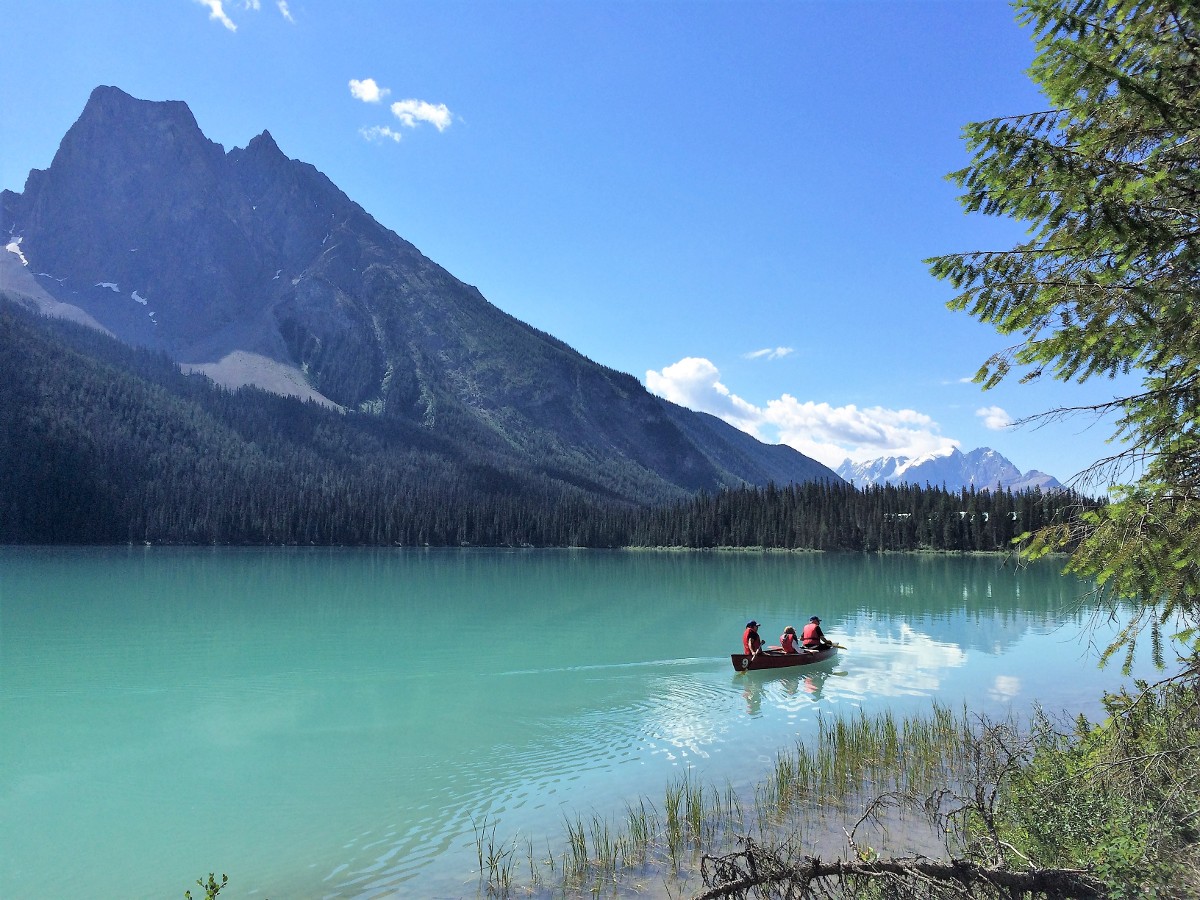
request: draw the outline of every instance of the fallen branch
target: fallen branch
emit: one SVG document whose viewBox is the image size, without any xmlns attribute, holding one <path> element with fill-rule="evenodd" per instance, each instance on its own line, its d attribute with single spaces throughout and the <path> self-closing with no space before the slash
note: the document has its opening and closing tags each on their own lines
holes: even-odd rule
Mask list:
<svg viewBox="0 0 1200 900">
<path fill-rule="evenodd" d="M 807 857 L 798 862 L 786 864 L 752 844 L 747 850 L 724 857 L 703 857 L 702 876 L 710 888 L 693 900 L 720 900 L 724 898 L 744 898 L 751 889 L 758 887 L 785 887 L 785 896 L 801 898 L 813 895 L 818 887 L 827 894 L 829 885 L 819 882 L 853 879 L 905 879 L 922 882 L 927 890 L 931 883 L 943 885 L 951 891 L 966 888 L 990 887 L 1012 896 L 1027 893 L 1062 900 L 1102 900 L 1107 895 L 1102 885 L 1084 870 L 1064 869 L 1046 869 L 1014 870 L 984 867 L 964 860 L 939 861 L 894 859 L 854 862 L 839 860 L 823 863 L 818 857 Z"/>
</svg>

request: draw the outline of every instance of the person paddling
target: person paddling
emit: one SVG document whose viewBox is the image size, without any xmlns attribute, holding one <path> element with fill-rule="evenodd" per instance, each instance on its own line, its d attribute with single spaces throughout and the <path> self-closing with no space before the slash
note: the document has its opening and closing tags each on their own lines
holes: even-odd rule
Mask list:
<svg viewBox="0 0 1200 900">
<path fill-rule="evenodd" d="M 758 654 L 762 647 L 762 641 L 757 630 L 758 624 L 755 620 L 751 620 L 746 624 L 746 628 L 743 634 L 743 641 L 744 653 L 749 656 L 753 660 Z"/>
<path fill-rule="evenodd" d="M 820 626 L 820 618 L 814 615 L 804 627 L 801 637 L 801 643 L 806 650 L 817 651 L 828 649 L 834 646 L 825 637 Z"/>
</svg>

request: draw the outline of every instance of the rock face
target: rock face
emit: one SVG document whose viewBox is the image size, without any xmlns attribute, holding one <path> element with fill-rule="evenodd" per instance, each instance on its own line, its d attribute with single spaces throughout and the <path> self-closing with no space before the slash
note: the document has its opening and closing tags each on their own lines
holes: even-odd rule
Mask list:
<svg viewBox="0 0 1200 900">
<path fill-rule="evenodd" d="M 836 470 L 841 477 L 860 486 L 880 484 L 907 484 L 943 486 L 954 492 L 963 488 L 1025 490 L 1036 487 L 1045 490 L 1061 488 L 1058 479 L 1037 470 L 1022 473 L 1015 465 L 996 451 L 989 448 L 979 448 L 964 454 L 955 447 L 948 452 L 928 454 L 920 457 L 887 457 L 861 463 L 843 462 Z"/>
<path fill-rule="evenodd" d="M 4 192 L 5 219 L 21 240 L 21 248 L 46 289 L 61 301 L 79 306 L 125 341 L 162 349 L 186 363 L 214 363 L 235 350 L 250 351 L 283 364 L 308 369 L 315 388 L 342 406 L 354 407 L 371 398 L 367 382 L 378 388 L 385 369 L 365 288 L 372 282 L 364 257 L 396 266 L 416 260 L 416 279 L 435 267 L 412 247 L 378 225 L 313 167 L 287 159 L 266 132 L 230 154 L 204 137 L 185 103 L 138 101 L 115 88 L 103 87 L 95 89 L 81 117 L 66 134 L 49 170 L 31 172 L 22 196 Z"/>
<path fill-rule="evenodd" d="M 737 484 L 836 478 L 831 470 L 787 447 L 769 447 L 652 396 L 632 377 L 595 364 L 556 339 L 509 316 L 376 221 L 312 166 L 286 157 L 267 131 L 229 153 L 203 135 L 185 103 L 139 101 L 114 87 L 97 87 L 47 169 L 31 171 L 23 192 L 0 194 L 6 240 L 17 241 L 28 271 L 55 303 L 29 301 L 61 315 L 65 303 L 129 344 L 152 346 L 230 386 L 247 383 L 318 399 L 350 410 L 407 418 L 454 440 L 504 448 L 549 470 L 587 471 L 641 482 L 649 491 L 664 484 L 689 491 Z"/>
</svg>

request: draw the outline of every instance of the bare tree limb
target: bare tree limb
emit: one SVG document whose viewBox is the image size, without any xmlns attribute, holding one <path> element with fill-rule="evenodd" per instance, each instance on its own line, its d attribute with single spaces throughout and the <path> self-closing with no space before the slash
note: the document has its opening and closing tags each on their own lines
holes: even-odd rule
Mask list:
<svg viewBox="0 0 1200 900">
<path fill-rule="evenodd" d="M 887 859 L 855 862 L 840 860 L 824 862 L 817 857 L 809 856 L 796 863 L 784 864 L 763 848 L 749 842 L 746 850 L 720 858 L 705 857 L 702 868 L 706 882 L 714 885 L 692 900 L 721 900 L 747 897 L 755 888 L 772 888 L 781 891 L 783 896 L 802 898 L 816 897 L 818 890 L 827 894 L 832 886 L 859 879 L 897 879 L 923 883 L 925 888 L 944 887 L 950 890 L 988 888 L 1013 896 L 1026 893 L 1064 900 L 1102 900 L 1107 895 L 1102 885 L 1086 871 L 1074 869 L 1037 869 L 1011 870 L 1006 868 L 981 866 L 965 860 L 933 861 L 922 859 Z"/>
</svg>

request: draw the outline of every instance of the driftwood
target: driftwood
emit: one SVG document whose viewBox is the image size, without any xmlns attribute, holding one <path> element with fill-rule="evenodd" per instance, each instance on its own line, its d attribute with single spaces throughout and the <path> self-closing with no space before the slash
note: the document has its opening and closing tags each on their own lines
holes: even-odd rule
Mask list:
<svg viewBox="0 0 1200 900">
<path fill-rule="evenodd" d="M 788 862 L 749 841 L 744 851 L 720 857 L 703 857 L 701 874 L 708 889 L 693 900 L 746 900 L 757 887 L 759 896 L 774 896 L 795 900 L 846 895 L 841 889 L 863 881 L 889 881 L 891 890 L 883 896 L 932 898 L 940 896 L 979 897 L 995 896 L 1000 897 L 1039 896 L 1056 900 L 1102 900 L 1107 896 L 1102 884 L 1082 870 L 1050 869 L 1015 870 L 985 867 L 965 860 L 933 861 L 925 859 L 881 859 L 866 861 L 837 860 L 826 862 L 811 856 Z"/>
</svg>

